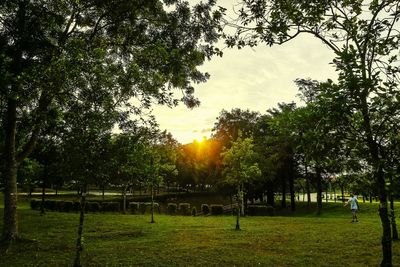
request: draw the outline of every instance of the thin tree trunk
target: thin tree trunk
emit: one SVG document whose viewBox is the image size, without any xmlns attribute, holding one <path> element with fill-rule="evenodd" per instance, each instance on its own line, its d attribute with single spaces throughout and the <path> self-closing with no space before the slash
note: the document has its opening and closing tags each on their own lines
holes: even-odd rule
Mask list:
<svg viewBox="0 0 400 267">
<path fill-rule="evenodd" d="M 81 259 L 80 261 L 82 251 L 83 251 L 82 237 L 83 235 L 84 217 L 86 201 L 86 185 L 84 185 L 81 191 L 80 210 L 80 214 L 78 230 L 78 236 L 76 244 L 76 254 L 73 267 L 81 267 Z"/>
<path fill-rule="evenodd" d="M 239 222 L 240 214 L 240 198 L 242 198 L 241 195 L 240 184 L 238 184 L 237 189 L 237 195 L 238 193 L 237 200 L 237 210 L 236 225 L 235 230 L 240 230 L 240 220 Z"/>
<path fill-rule="evenodd" d="M 10 244 L 18 239 L 18 230 L 17 207 L 17 166 L 15 146 L 16 146 L 16 114 L 17 104 L 15 99 L 8 99 L 5 146 L 5 164 L 6 168 L 5 177 L 4 200 L 4 208 L 3 227 L 2 238 L 6 243 Z"/>
<path fill-rule="evenodd" d="M 154 218 L 154 187 L 152 183 L 151 188 L 151 223 L 155 223 Z"/>
<path fill-rule="evenodd" d="M 41 216 L 45 214 L 45 208 L 44 210 L 45 200 L 45 178 L 43 178 L 42 183 L 42 197 L 40 210 L 40 214 Z"/>
<path fill-rule="evenodd" d="M 306 161 L 305 162 L 305 175 L 306 183 L 307 199 L 307 206 L 310 206 L 311 202 L 311 195 L 310 184 L 308 172 L 308 167 Z"/>
<path fill-rule="evenodd" d="M 391 218 L 392 236 L 392 240 L 399 240 L 399 239 L 396 222 L 395 217 L 394 203 L 393 190 L 394 189 L 393 184 L 393 178 L 391 174 L 389 174 L 390 182 L 390 202 Z"/>
<path fill-rule="evenodd" d="M 293 159 L 292 157 L 289 161 L 289 173 L 288 171 L 289 179 L 289 188 L 291 200 L 291 210 L 293 213 L 296 209 L 295 197 L 294 182 Z"/>
<path fill-rule="evenodd" d="M 244 216 L 244 186 L 242 182 L 241 187 L 241 194 L 242 192 L 241 197 L 241 215 Z"/>
<path fill-rule="evenodd" d="M 342 201 L 344 204 L 345 202 L 344 187 L 344 185 L 339 186 L 341 187 Z"/>
<path fill-rule="evenodd" d="M 126 201 L 127 197 L 126 199 L 126 194 L 128 187 L 128 185 L 125 185 L 123 191 L 123 214 L 126 214 Z"/>
<path fill-rule="evenodd" d="M 336 190 L 335 186 L 333 186 L 334 200 L 335 204 L 337 201 Z"/>
<path fill-rule="evenodd" d="M 286 208 L 286 180 L 284 176 L 282 176 L 282 195 L 281 206 L 282 208 Z"/>
<path fill-rule="evenodd" d="M 321 214 L 322 208 L 322 183 L 321 170 L 318 166 L 316 169 L 317 187 L 317 214 Z"/>
</svg>

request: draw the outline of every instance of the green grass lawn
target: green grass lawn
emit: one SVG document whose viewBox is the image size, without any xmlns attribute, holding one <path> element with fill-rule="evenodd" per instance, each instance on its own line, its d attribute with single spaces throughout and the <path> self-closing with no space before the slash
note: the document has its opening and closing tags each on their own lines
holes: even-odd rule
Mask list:
<svg viewBox="0 0 400 267">
<path fill-rule="evenodd" d="M 207 217 L 191 217 L 156 215 L 156 224 L 149 224 L 150 215 L 92 214 L 87 214 L 84 230 L 84 245 L 83 262 L 85 266 L 199 266 L 203 265 L 214 266 L 378 266 L 381 258 L 381 248 L 380 244 L 381 230 L 380 222 L 376 212 L 377 204 L 361 203 L 360 223 L 351 225 L 351 212 L 339 203 L 330 203 L 324 210 L 323 214 L 318 216 L 304 207 L 299 207 L 298 215 L 267 217 L 246 217 L 241 219 L 241 231 L 234 231 L 235 220 L 233 216 Z M 45 216 L 40 216 L 38 212 L 30 210 L 28 205 L 24 204 L 19 207 L 20 232 L 24 241 L 12 246 L 7 252 L 2 251 L 0 257 L 0 266 L 71 266 L 73 262 L 78 219 L 78 213 L 69 213 L 47 212 Z M 400 266 L 400 243 L 393 243 L 393 266 Z"/>
</svg>

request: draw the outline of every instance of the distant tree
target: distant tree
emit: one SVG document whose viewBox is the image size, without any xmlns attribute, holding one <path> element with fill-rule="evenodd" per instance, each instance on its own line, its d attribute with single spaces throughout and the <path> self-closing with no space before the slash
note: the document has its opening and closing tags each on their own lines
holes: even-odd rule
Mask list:
<svg viewBox="0 0 400 267">
<path fill-rule="evenodd" d="M 220 142 L 221 142 L 222 146 L 229 147 L 231 142 L 236 141 L 239 135 L 240 131 L 243 137 L 251 137 L 254 131 L 257 120 L 260 115 L 258 112 L 254 112 L 249 110 L 243 110 L 236 108 L 230 111 L 222 110 L 217 118 L 217 123 L 216 121 L 214 125 L 212 137 Z"/>
<path fill-rule="evenodd" d="M 223 174 L 225 178 L 225 183 L 233 185 L 237 188 L 237 193 L 236 197 L 237 203 L 237 214 L 236 225 L 235 229 L 240 231 L 240 224 L 239 220 L 241 211 L 244 212 L 243 197 L 243 191 L 244 183 L 250 182 L 261 175 L 261 172 L 256 161 L 257 157 L 256 153 L 254 151 L 252 138 L 244 138 L 243 140 L 239 133 L 238 138 L 233 142 L 231 147 L 223 152 L 222 151 L 223 163 Z"/>
</svg>

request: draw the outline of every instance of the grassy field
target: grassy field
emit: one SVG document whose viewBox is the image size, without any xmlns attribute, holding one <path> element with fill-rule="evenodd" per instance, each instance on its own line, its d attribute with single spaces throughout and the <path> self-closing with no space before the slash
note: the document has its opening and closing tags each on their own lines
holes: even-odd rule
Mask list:
<svg viewBox="0 0 400 267">
<path fill-rule="evenodd" d="M 381 248 L 380 244 L 381 228 L 377 211 L 377 204 L 361 203 L 360 223 L 351 225 L 351 212 L 338 203 L 329 203 L 324 210 L 323 214 L 318 216 L 312 211 L 300 206 L 298 213 L 294 214 L 284 211 L 279 213 L 286 216 L 264 217 L 246 217 L 241 219 L 242 231 L 233 231 L 235 222 L 233 216 L 207 217 L 191 217 L 156 215 L 156 224 L 149 224 L 150 215 L 87 214 L 84 232 L 84 245 L 83 262 L 85 266 L 199 266 L 203 265 L 214 266 L 378 266 L 381 258 Z M 78 214 L 68 213 L 47 212 L 45 216 L 40 216 L 38 212 L 30 210 L 27 204 L 23 202 L 19 207 L 20 231 L 24 240 L 13 246 L 7 251 L 1 250 L 0 266 L 72 266 L 78 219 Z M 400 243 L 393 243 L 393 258 L 394 266 L 400 266 Z"/>
</svg>

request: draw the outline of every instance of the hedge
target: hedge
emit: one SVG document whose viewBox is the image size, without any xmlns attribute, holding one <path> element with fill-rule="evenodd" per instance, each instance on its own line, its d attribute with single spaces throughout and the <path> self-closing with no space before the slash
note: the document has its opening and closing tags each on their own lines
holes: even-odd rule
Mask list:
<svg viewBox="0 0 400 267">
<path fill-rule="evenodd" d="M 211 216 L 212 215 L 222 215 L 223 213 L 223 205 L 212 204 L 213 205 L 210 205 Z"/>
<path fill-rule="evenodd" d="M 85 211 L 88 212 L 99 212 L 101 209 L 101 207 L 99 203 L 97 202 L 86 202 L 86 204 Z"/>
<path fill-rule="evenodd" d="M 167 206 L 167 213 L 171 215 L 175 215 L 177 211 L 177 204 L 175 203 L 168 203 Z"/>
<path fill-rule="evenodd" d="M 179 203 L 179 214 L 182 215 L 186 216 L 190 215 L 190 204 L 188 203 Z"/>
<path fill-rule="evenodd" d="M 103 202 L 102 205 L 102 211 L 105 212 L 119 212 L 121 208 L 119 202 Z"/>
<path fill-rule="evenodd" d="M 208 215 L 210 213 L 210 209 L 208 204 L 202 204 L 201 207 L 201 211 L 204 215 Z"/>
<path fill-rule="evenodd" d="M 191 213 L 193 217 L 194 216 L 197 216 L 197 210 L 195 206 L 193 206 L 192 209 Z"/>
<path fill-rule="evenodd" d="M 132 214 L 138 214 L 139 210 L 139 202 L 129 202 L 128 206 L 131 213 Z"/>
<path fill-rule="evenodd" d="M 252 216 L 273 216 L 274 214 L 274 209 L 272 206 L 262 205 L 248 205 L 246 211 L 247 215 Z"/>
</svg>

